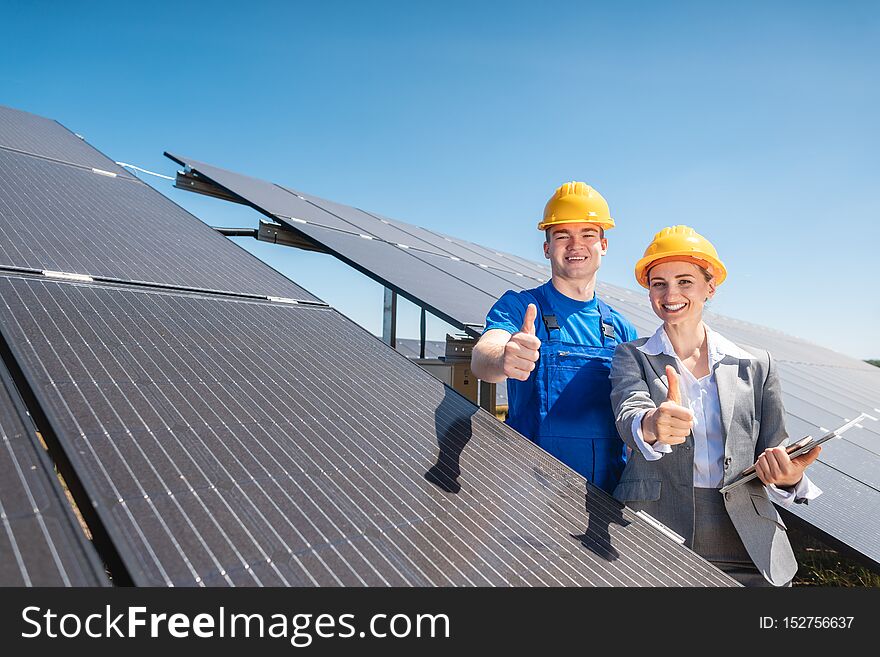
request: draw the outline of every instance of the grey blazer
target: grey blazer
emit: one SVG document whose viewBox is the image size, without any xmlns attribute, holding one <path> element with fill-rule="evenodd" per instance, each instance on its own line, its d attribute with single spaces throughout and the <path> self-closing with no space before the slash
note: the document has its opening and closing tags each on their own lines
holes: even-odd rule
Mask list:
<svg viewBox="0 0 880 657">
<path fill-rule="evenodd" d="M 667 399 L 668 386 L 664 368 L 669 365 L 677 368 L 675 359 L 664 354 L 649 355 L 637 350 L 648 340 L 644 338 L 617 346 L 611 370 L 612 393 L 611 398 L 619 434 L 633 450 L 613 496 L 636 510 L 643 510 L 685 538 L 689 547 L 693 545 L 694 525 L 693 459 L 693 434 L 689 435 L 684 443 L 672 447 L 672 452 L 655 461 L 646 460 L 634 441 L 631 426 L 635 415 L 641 411 L 654 408 Z M 715 373 L 724 432 L 724 484 L 730 483 L 767 448 L 779 445 L 787 436 L 784 425 L 784 410 L 775 366 L 768 352 L 752 350 L 755 359 L 738 359 L 728 355 L 716 365 Z M 797 564 L 787 536 L 787 529 L 758 478 L 725 494 L 725 505 L 732 522 L 753 562 L 768 581 L 777 586 L 785 585 L 797 572 Z"/>
</svg>

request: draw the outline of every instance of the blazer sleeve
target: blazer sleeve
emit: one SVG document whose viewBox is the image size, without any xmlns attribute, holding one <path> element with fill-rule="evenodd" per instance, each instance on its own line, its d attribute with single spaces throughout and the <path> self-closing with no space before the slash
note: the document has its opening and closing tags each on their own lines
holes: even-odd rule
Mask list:
<svg viewBox="0 0 880 657">
<path fill-rule="evenodd" d="M 788 437 L 785 427 L 785 413 L 782 396 L 782 392 L 775 362 L 768 352 L 766 375 L 763 384 L 759 434 L 756 446 L 756 456 L 766 449 L 780 445 Z"/>
<path fill-rule="evenodd" d="M 635 416 L 657 407 L 653 401 L 638 358 L 635 346 L 631 343 L 625 343 L 618 346 L 613 357 L 610 379 L 612 384 L 611 399 L 618 434 L 626 444 L 635 450 L 639 450 L 632 433 L 632 424 Z"/>
</svg>

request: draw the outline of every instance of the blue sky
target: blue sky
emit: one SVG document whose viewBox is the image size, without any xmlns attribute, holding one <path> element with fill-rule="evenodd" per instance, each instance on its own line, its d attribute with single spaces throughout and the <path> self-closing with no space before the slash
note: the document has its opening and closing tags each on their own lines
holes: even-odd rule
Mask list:
<svg viewBox="0 0 880 657">
<path fill-rule="evenodd" d="M 5 2 L 0 29 L 0 103 L 57 119 L 113 158 L 171 175 L 176 167 L 161 154 L 168 150 L 532 258 L 540 258 L 541 235 L 534 227 L 550 194 L 563 180 L 584 179 L 606 196 L 617 223 L 600 276 L 610 283 L 637 288 L 631 269 L 656 231 L 669 224 L 691 224 L 715 243 L 730 272 L 712 305 L 717 312 L 779 329 L 856 357 L 880 358 L 876 261 L 880 260 L 880 128 L 880 4 L 868 2 L 655 3 L 379 2 L 250 2 L 189 6 L 178 3 Z M 244 240 L 249 249 L 376 333 L 380 327 L 382 288 L 331 258 Z M 210 224 L 253 226 L 259 215 L 246 208 L 173 190 L 168 182 L 150 178 L 148 182 Z M 399 334 L 417 336 L 417 312 L 404 303 Z M 440 340 L 447 327 L 432 321 L 428 336 Z"/>
</svg>

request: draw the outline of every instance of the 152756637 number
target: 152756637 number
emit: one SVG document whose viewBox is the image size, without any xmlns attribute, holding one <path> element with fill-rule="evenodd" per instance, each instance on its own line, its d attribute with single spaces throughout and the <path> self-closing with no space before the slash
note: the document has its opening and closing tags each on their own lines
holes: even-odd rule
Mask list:
<svg viewBox="0 0 880 657">
<path fill-rule="evenodd" d="M 849 629 L 852 625 L 854 618 L 853 616 L 827 617 L 829 616 L 790 616 L 782 618 L 784 629 Z"/>
</svg>

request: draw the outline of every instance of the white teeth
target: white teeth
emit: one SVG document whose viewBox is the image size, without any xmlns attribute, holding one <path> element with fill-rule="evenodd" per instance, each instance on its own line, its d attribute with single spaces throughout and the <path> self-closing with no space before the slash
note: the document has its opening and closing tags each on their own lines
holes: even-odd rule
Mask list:
<svg viewBox="0 0 880 657">
<path fill-rule="evenodd" d="M 572 261 L 580 261 L 585 260 L 585 257 L 579 256 L 569 256 L 571 257 L 566 257 L 567 260 Z"/>
<path fill-rule="evenodd" d="M 663 304 L 663 308 L 668 311 L 676 311 L 681 309 L 685 306 L 684 302 L 679 304 L 672 304 L 674 305 Z"/>
</svg>

